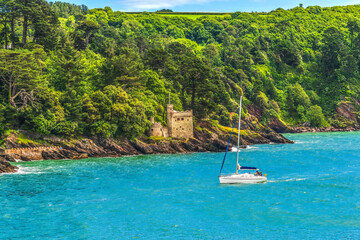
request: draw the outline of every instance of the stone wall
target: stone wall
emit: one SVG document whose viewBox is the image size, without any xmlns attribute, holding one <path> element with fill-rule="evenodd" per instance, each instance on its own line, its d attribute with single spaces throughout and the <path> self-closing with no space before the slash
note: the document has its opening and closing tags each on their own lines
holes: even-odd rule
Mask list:
<svg viewBox="0 0 360 240">
<path fill-rule="evenodd" d="M 188 138 L 193 137 L 193 116 L 192 111 L 188 111 L 186 112 L 174 112 L 172 118 L 172 137 L 179 138 Z"/>
<path fill-rule="evenodd" d="M 162 129 L 163 135 L 163 137 L 167 138 L 168 136 L 169 138 L 168 129 L 167 127 L 163 127 Z"/>
<path fill-rule="evenodd" d="M 42 155 L 43 151 L 50 151 L 62 149 L 59 147 L 33 147 L 31 148 L 17 148 L 5 149 L 5 154 L 15 159 L 19 159 L 19 156 L 26 156 L 24 157 L 30 160 L 41 160 L 43 159 Z M 20 160 L 24 160 L 26 159 L 22 159 Z"/>
</svg>

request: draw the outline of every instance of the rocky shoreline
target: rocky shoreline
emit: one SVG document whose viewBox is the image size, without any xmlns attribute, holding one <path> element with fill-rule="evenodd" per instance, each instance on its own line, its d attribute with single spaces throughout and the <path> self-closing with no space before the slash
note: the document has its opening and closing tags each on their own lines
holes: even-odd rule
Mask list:
<svg viewBox="0 0 360 240">
<path fill-rule="evenodd" d="M 10 136 L 5 139 L 6 144 L 6 148 L 0 160 L 0 173 L 16 171 L 16 167 L 8 163 L 20 160 L 23 161 L 28 161 L 52 159 L 79 159 L 91 157 L 119 157 L 128 155 L 151 154 L 168 154 L 198 152 L 218 152 L 225 151 L 230 134 L 229 128 L 223 129 L 218 126 L 214 126 L 211 122 L 202 121 L 197 123 L 194 133 L 194 138 L 184 139 L 160 138 L 151 138 L 145 137 L 134 140 L 126 140 L 128 139 L 119 140 L 99 138 L 83 138 L 79 140 L 66 141 L 57 137 L 50 138 L 46 138 L 46 143 L 42 146 L 31 144 L 18 143 L 15 136 Z M 241 138 L 241 144 L 246 145 L 276 143 L 294 143 L 267 127 L 262 126 L 255 119 L 251 118 L 242 123 L 245 129 L 244 133 Z M 236 137 L 232 137 L 231 145 L 236 145 Z M 41 141 L 44 142 L 44 136 Z"/>
<path fill-rule="evenodd" d="M 197 122 L 197 126 L 194 131 L 194 138 L 185 139 L 163 138 L 151 138 L 145 137 L 134 140 L 123 139 L 119 140 L 93 137 L 94 138 L 84 138 L 70 141 L 53 136 L 38 136 L 31 133 L 27 133 L 31 137 L 35 139 L 39 139 L 46 144 L 40 145 L 32 143 L 19 143 L 14 135 L 8 136 L 5 140 L 7 148 L 5 149 L 0 148 L 0 173 L 15 173 L 18 168 L 9 162 L 22 161 L 69 159 L 81 159 L 91 157 L 119 157 L 129 155 L 152 154 L 169 154 L 199 152 L 220 152 L 225 151 L 230 134 L 229 128 L 225 129 L 220 128 L 207 121 Z M 274 143 L 294 143 L 270 128 L 262 126 L 255 118 L 251 117 L 242 122 L 245 130 L 241 138 L 241 145 L 265 144 Z M 359 127 L 338 128 L 330 127 L 322 128 L 300 127 L 287 127 L 282 133 L 330 132 L 360 131 Z M 236 146 L 236 136 L 232 138 L 231 146 Z M 22 131 L 22 135 L 27 132 Z"/>
<path fill-rule="evenodd" d="M 360 127 L 358 126 L 354 126 L 356 127 L 337 128 L 333 127 L 292 127 L 290 131 L 287 133 L 298 133 L 315 132 L 347 132 L 356 131 L 360 131 Z"/>
</svg>

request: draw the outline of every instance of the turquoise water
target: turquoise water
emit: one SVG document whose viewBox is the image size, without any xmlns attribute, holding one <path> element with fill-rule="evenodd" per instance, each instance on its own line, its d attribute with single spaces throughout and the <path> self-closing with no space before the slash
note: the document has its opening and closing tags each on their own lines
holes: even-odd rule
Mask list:
<svg viewBox="0 0 360 240">
<path fill-rule="evenodd" d="M 242 151 L 242 164 L 260 167 L 268 176 L 269 182 L 265 184 L 245 185 L 220 185 L 217 178 L 222 159 L 224 153 L 204 153 L 169 155 L 160 155 L 66 161 L 42 161 L 16 164 L 21 168 L 21 173 L 0 175 L 0 239 L 198 239 L 360 239 L 360 133 L 341 133 L 291 134 L 285 136 L 297 142 L 290 145 L 257 145 Z M 232 172 L 235 165 L 236 153 L 231 153 L 224 167 L 225 172 Z"/>
</svg>

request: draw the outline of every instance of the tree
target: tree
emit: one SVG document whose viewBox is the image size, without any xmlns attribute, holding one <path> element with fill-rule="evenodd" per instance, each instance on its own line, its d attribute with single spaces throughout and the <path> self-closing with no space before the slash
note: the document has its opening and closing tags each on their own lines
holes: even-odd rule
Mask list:
<svg viewBox="0 0 360 240">
<path fill-rule="evenodd" d="M 356 19 L 349 19 L 347 25 L 348 30 L 349 28 L 350 35 L 351 47 L 353 47 L 353 44 L 357 34 L 358 33 L 360 32 L 360 24 L 358 20 Z"/>
<path fill-rule="evenodd" d="M 18 1 L 12 0 L 14 1 L 10 1 L 11 12 L 10 17 L 10 29 L 11 31 L 10 38 L 12 45 L 11 43 L 11 48 L 14 49 L 16 48 L 16 43 L 17 45 L 19 44 L 19 40 L 15 33 L 15 25 L 21 15 L 21 6 Z"/>
<path fill-rule="evenodd" d="M 300 84 L 296 83 L 296 84 L 288 86 L 287 91 L 287 107 L 290 114 L 290 115 L 294 116 L 300 120 L 304 120 L 304 111 L 305 109 L 310 107 L 311 103 L 310 99 Z"/>
<path fill-rule="evenodd" d="M 61 91 L 70 91 L 75 90 L 82 94 L 86 92 L 86 89 L 84 89 L 85 82 L 84 81 L 84 64 L 81 58 L 81 53 L 73 49 L 69 42 L 60 50 L 55 53 L 51 53 L 47 66 L 48 79 L 52 84 L 56 90 Z"/>
<path fill-rule="evenodd" d="M 160 9 L 162 10 L 158 10 L 155 12 L 161 12 L 159 13 L 166 12 L 173 12 L 173 10 L 169 9 Z"/>
<path fill-rule="evenodd" d="M 31 6 L 32 5 L 30 0 L 19 0 L 20 7 L 23 18 L 23 24 L 22 39 L 22 43 L 23 47 L 25 45 L 27 41 L 28 31 L 28 27 L 30 16 L 32 11 Z"/>
<path fill-rule="evenodd" d="M 37 52 L 23 51 L 0 50 L 0 74 L 1 80 L 7 85 L 8 89 L 8 103 L 18 111 L 27 106 L 35 101 L 35 97 L 34 92 L 37 88 L 44 84 L 41 78 L 40 73 L 40 63 L 41 59 L 44 55 L 44 51 L 40 48 L 35 51 Z"/>
<path fill-rule="evenodd" d="M 340 67 L 340 57 L 341 52 L 345 45 L 344 42 L 343 38 L 344 38 L 343 34 L 335 27 L 329 27 L 324 31 L 323 36 L 323 44 L 321 50 L 322 55 L 321 58 L 321 65 L 323 70 L 323 74 L 326 76 L 331 76 L 335 71 L 337 69 Z"/>
<path fill-rule="evenodd" d="M 87 49 L 90 39 L 92 33 L 99 29 L 100 26 L 97 23 L 90 20 L 86 20 L 82 22 L 81 22 L 76 29 L 75 34 L 75 48 L 79 50 L 83 49 Z"/>
<path fill-rule="evenodd" d="M 56 32 L 58 28 L 58 21 L 56 13 L 52 9 L 47 1 L 43 0 L 13 0 L 12 5 L 12 16 L 11 20 L 12 28 L 12 33 L 14 34 L 13 30 L 14 22 L 15 18 L 21 16 L 23 21 L 22 28 L 22 45 L 25 46 L 27 42 L 29 27 L 31 27 L 34 32 L 34 40 L 36 43 L 44 45 L 44 49 L 52 49 L 56 44 Z"/>
<path fill-rule="evenodd" d="M 31 21 L 32 25 L 34 29 L 34 41 L 35 43 L 43 45 L 45 49 L 54 49 L 57 44 L 57 32 L 59 24 L 58 17 L 56 13 L 55 13 L 47 2 L 43 0 L 37 0 L 38 2 L 35 6 L 35 3 L 32 8 Z"/>
<path fill-rule="evenodd" d="M 276 52 L 279 54 L 282 61 L 287 64 L 295 67 L 301 64 L 302 58 L 300 54 L 300 52 L 297 48 L 291 41 L 287 40 L 283 40 L 279 42 L 276 47 Z"/>
<path fill-rule="evenodd" d="M 147 53 L 147 58 L 146 56 L 147 64 L 150 66 L 154 69 L 158 69 L 164 71 L 168 56 L 168 54 L 166 51 L 166 50 L 158 48 L 152 48 L 154 49 L 150 49 Z"/>
<path fill-rule="evenodd" d="M 5 45 L 5 47 L 3 48 L 7 49 L 8 47 L 8 27 L 7 25 L 10 20 L 10 14 L 11 10 L 9 5 L 9 1 L 0 0 L 0 22 L 3 26 L 2 31 L 4 33 L 2 33 Z"/>
<path fill-rule="evenodd" d="M 184 80 L 183 85 L 184 89 L 191 97 L 190 108 L 194 110 L 196 116 L 200 117 L 204 117 L 207 113 L 201 114 L 201 113 L 205 106 L 208 105 L 207 107 L 212 106 L 211 96 L 212 96 L 211 92 L 212 87 L 210 81 L 210 72 L 211 74 L 210 64 L 204 59 L 194 56 L 186 56 L 183 63 L 184 73 Z"/>
<path fill-rule="evenodd" d="M 120 80 L 124 80 L 138 76 L 138 73 L 142 70 L 143 66 L 142 62 L 138 53 L 132 49 L 123 47 L 125 48 L 121 48 L 121 54 L 118 55 L 111 58 L 108 58 L 102 67 L 103 79 L 101 86 L 113 84 Z"/>
</svg>

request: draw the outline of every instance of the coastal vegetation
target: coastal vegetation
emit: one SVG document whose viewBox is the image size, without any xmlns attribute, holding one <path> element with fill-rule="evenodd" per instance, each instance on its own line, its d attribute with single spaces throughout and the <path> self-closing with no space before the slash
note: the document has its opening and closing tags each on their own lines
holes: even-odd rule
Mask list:
<svg viewBox="0 0 360 240">
<path fill-rule="evenodd" d="M 285 10 L 280 8 L 266 13 L 197 14 L 189 15 L 166 12 L 148 13 L 127 13 L 114 11 L 109 7 L 95 9 L 59 2 L 12 0 L 0 0 L 0 9 L 0 73 L 0 135 L 11 129 L 23 129 L 43 135 L 53 134 L 66 137 L 83 136 L 96 136 L 133 139 L 144 134 L 150 125 L 149 117 L 154 116 L 156 121 L 166 124 L 166 106 L 169 94 L 176 110 L 193 109 L 196 121 L 206 119 L 216 120 L 223 126 L 230 126 L 230 113 L 235 111 L 239 96 L 244 94 L 244 115 L 255 115 L 264 126 L 276 123 L 292 126 L 303 125 L 317 127 L 329 126 L 342 127 L 355 125 L 360 114 L 360 103 L 358 99 L 360 91 L 360 5 L 325 8 L 314 6 L 305 8 L 301 7 Z"/>
</svg>

